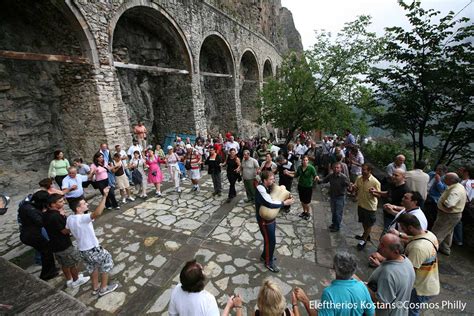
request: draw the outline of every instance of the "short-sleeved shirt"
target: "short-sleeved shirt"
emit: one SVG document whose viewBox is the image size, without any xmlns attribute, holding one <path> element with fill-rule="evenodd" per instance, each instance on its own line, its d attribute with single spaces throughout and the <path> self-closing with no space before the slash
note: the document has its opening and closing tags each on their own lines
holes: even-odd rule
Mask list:
<svg viewBox="0 0 474 316">
<path fill-rule="evenodd" d="M 456 183 L 449 186 L 442 194 L 437 204 L 438 209 L 446 213 L 459 213 L 463 212 L 467 199 L 467 194 L 465 189 L 460 183 Z"/>
<path fill-rule="evenodd" d="M 400 206 L 405 193 L 409 192 L 409 189 L 405 182 L 401 185 L 397 186 L 391 183 L 388 189 L 389 199 L 389 203 L 399 206 Z"/>
<path fill-rule="evenodd" d="M 67 198 L 77 198 L 82 196 L 84 192 L 83 190 L 82 183 L 87 181 L 89 177 L 80 174 L 76 174 L 75 178 L 71 178 L 69 175 L 64 178 L 62 184 L 62 189 L 68 189 L 75 185 L 78 187 L 74 190 L 66 193 L 65 196 Z"/>
<path fill-rule="evenodd" d="M 259 167 L 257 160 L 251 157 L 250 156 L 248 160 L 245 159 L 245 158 L 241 160 L 241 162 L 242 176 L 244 180 L 250 180 L 255 179 L 257 170 Z"/>
<path fill-rule="evenodd" d="M 305 187 L 311 187 L 313 186 L 314 178 L 316 177 L 317 173 L 315 167 L 309 164 L 308 164 L 306 169 L 304 171 L 302 166 L 299 166 L 295 175 L 295 177 L 299 177 L 298 186 Z"/>
<path fill-rule="evenodd" d="M 171 296 L 168 311 L 169 316 L 179 316 L 183 315 L 190 316 L 219 316 L 220 314 L 215 297 L 205 290 L 195 293 L 187 292 L 182 289 L 182 285 L 178 284 L 173 290 Z"/>
<path fill-rule="evenodd" d="M 355 184 L 357 188 L 357 198 L 358 206 L 370 211 L 377 211 L 377 205 L 378 201 L 376 197 L 372 195 L 368 190 L 373 187 L 376 191 L 380 191 L 381 188 L 380 183 L 373 175 L 370 175 L 366 181 L 361 175 L 356 179 Z"/>
<path fill-rule="evenodd" d="M 70 215 L 67 219 L 66 224 L 66 228 L 70 230 L 77 242 L 77 246 L 80 251 L 85 251 L 99 246 L 99 243 L 96 237 L 92 223 L 93 219 L 91 218 L 91 214 L 77 214 L 75 215 Z"/>
<path fill-rule="evenodd" d="M 69 235 L 62 234 L 61 230 L 65 229 L 66 223 L 66 217 L 60 214 L 57 210 L 53 210 L 49 209 L 43 215 L 43 223 L 46 230 L 50 239 L 50 245 L 53 252 L 59 252 L 65 250 L 72 245 Z"/>
<path fill-rule="evenodd" d="M 329 315 L 375 315 L 375 306 L 372 302 L 368 289 L 363 282 L 351 278 L 348 280 L 333 280 L 330 286 L 324 289 L 321 299 L 322 306 L 318 310 L 318 315 L 324 316 Z M 339 303 L 342 308 L 328 308 L 331 307 L 337 307 Z M 349 306 L 350 303 L 354 308 L 344 308 Z"/>
<path fill-rule="evenodd" d="M 100 181 L 108 178 L 108 173 L 107 169 L 101 166 L 98 166 L 94 164 L 91 164 L 90 168 L 91 172 L 94 172 L 95 169 L 95 179 L 96 181 Z"/>
<path fill-rule="evenodd" d="M 369 278 L 368 283 L 370 288 L 376 287 L 376 297 L 381 303 L 392 304 L 394 308 L 397 302 L 401 302 L 410 301 L 411 294 L 415 280 L 415 272 L 412 263 L 408 258 L 404 257 L 403 261 L 389 260 L 384 261 L 372 274 Z M 408 310 L 404 308 L 409 306 L 404 305 L 400 308 L 384 309 L 377 309 L 375 314 L 379 315 L 404 316 L 408 314 Z"/>
<path fill-rule="evenodd" d="M 424 296 L 431 296 L 438 295 L 440 291 L 440 286 L 438 268 L 437 255 L 438 241 L 436 236 L 432 232 L 426 231 L 425 233 L 414 236 L 412 240 L 407 245 L 405 249 L 405 253 L 412 263 L 415 270 L 416 277 L 414 287 L 416 289 L 417 295 Z"/>
</svg>

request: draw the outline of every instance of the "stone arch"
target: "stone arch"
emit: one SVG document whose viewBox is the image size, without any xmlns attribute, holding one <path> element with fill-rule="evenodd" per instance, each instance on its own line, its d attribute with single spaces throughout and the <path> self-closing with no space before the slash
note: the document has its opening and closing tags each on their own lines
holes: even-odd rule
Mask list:
<svg viewBox="0 0 474 316">
<path fill-rule="evenodd" d="M 154 3 L 150 2 L 146 2 L 141 0 L 133 0 L 124 4 L 117 10 L 115 16 L 111 20 L 109 24 L 110 37 L 109 54 L 110 52 L 111 63 L 113 63 L 114 32 L 115 32 L 117 23 L 124 13 L 129 10 L 136 7 L 144 7 L 152 9 L 160 14 L 171 25 L 173 29 L 179 36 L 182 43 L 185 47 L 185 51 L 187 54 L 187 59 L 186 57 L 188 71 L 191 72 L 193 68 L 193 61 L 191 53 L 191 49 L 186 37 L 176 21 L 174 20 L 168 12 L 158 5 Z"/>
<path fill-rule="evenodd" d="M 121 91 L 122 98 L 130 118 L 130 130 L 139 121 L 143 121 L 148 130 L 151 142 L 158 143 L 163 143 L 167 133 L 173 132 L 186 133 L 195 133 L 195 123 L 191 85 L 192 81 L 192 61 L 189 47 L 182 32 L 172 18 L 160 7 L 152 3 L 145 5 L 140 1 L 133 1 L 121 7 L 111 23 L 112 45 L 111 44 L 112 61 L 117 70 Z"/>
<path fill-rule="evenodd" d="M 1 79 L 4 85 L 0 92 L 0 98 L 7 102 L 0 102 L 0 112 L 5 113 L 0 132 L 0 149 L 3 153 L 0 164 L 7 166 L 15 166 L 15 172 L 27 170 L 41 171 L 40 176 L 45 177 L 44 172 L 52 158 L 52 152 L 57 149 L 62 149 L 68 159 L 78 155 L 84 156 L 94 144 L 94 136 L 100 135 L 102 131 L 98 128 L 102 123 L 93 68 L 98 62 L 96 47 L 82 15 L 72 11 L 71 6 L 52 0 L 42 1 L 28 0 L 22 1 L 6 0 L 0 2 L 0 34 L 0 47 L 4 50 L 0 59 Z M 20 145 L 26 150 L 16 151 L 10 150 Z"/>
<path fill-rule="evenodd" d="M 206 35 L 200 47 L 199 60 L 199 70 L 201 77 L 201 89 L 204 100 L 206 122 L 208 127 L 209 132 L 213 135 L 217 135 L 218 132 L 237 131 L 237 120 L 235 92 L 235 67 L 233 54 L 229 44 L 222 35 L 216 32 L 213 32 Z"/>
<path fill-rule="evenodd" d="M 239 93 L 240 97 L 242 118 L 249 121 L 255 121 L 258 117 L 259 113 L 257 105 L 257 100 L 260 89 L 259 85 L 260 85 L 259 75 L 260 73 L 256 55 L 251 49 L 246 49 L 242 55 L 240 62 L 240 89 Z"/>
<path fill-rule="evenodd" d="M 265 84 L 265 81 L 269 78 L 273 77 L 273 68 L 271 60 L 268 58 L 267 58 L 264 63 L 263 69 L 263 73 L 262 78 L 263 76 L 263 81 Z"/>
</svg>

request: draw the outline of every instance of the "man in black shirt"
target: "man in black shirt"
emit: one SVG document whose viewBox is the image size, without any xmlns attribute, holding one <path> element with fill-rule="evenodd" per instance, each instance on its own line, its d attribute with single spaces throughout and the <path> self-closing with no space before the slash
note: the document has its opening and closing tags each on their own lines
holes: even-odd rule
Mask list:
<svg viewBox="0 0 474 316">
<path fill-rule="evenodd" d="M 43 223 L 50 239 L 50 244 L 57 261 L 60 265 L 67 281 L 67 286 L 70 287 L 75 288 L 87 282 L 91 278 L 80 275 L 77 266 L 81 260 L 79 252 L 73 247 L 70 236 L 69 230 L 65 228 L 66 222 L 64 207 L 65 202 L 63 196 L 59 194 L 53 194 L 48 197 L 48 206 L 47 210 L 43 215 Z"/>
<path fill-rule="evenodd" d="M 404 194 L 410 191 L 406 184 L 405 179 L 405 170 L 398 168 L 393 170 L 390 183 L 387 191 L 374 191 L 371 193 L 378 197 L 386 198 L 388 199 L 387 203 L 383 205 L 384 213 L 384 230 L 387 230 L 390 225 L 395 218 L 396 212 L 393 211 L 392 208 L 388 207 L 389 204 L 400 206 L 402 205 L 402 201 Z"/>
</svg>

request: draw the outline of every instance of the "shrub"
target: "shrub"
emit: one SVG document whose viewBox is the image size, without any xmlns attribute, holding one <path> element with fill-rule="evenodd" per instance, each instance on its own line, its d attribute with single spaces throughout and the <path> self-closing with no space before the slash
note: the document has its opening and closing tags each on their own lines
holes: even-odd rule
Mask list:
<svg viewBox="0 0 474 316">
<path fill-rule="evenodd" d="M 406 165 L 408 170 L 412 168 L 413 161 L 412 156 L 412 152 L 408 150 L 406 146 L 402 141 L 398 140 L 390 139 L 386 138 L 382 138 L 375 141 L 372 141 L 365 145 L 363 145 L 361 149 L 366 159 L 379 168 L 385 170 L 385 168 L 389 163 L 393 162 L 394 158 L 399 154 L 403 154 L 406 158 Z"/>
</svg>

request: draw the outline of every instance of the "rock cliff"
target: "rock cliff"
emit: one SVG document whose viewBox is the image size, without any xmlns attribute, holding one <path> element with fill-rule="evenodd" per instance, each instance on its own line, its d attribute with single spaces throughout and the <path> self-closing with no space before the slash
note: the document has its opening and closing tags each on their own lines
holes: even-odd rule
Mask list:
<svg viewBox="0 0 474 316">
<path fill-rule="evenodd" d="M 262 34 L 275 45 L 283 56 L 290 51 L 303 52 L 303 46 L 299 32 L 296 30 L 291 12 L 286 8 L 281 6 L 281 0 L 205 0 L 205 1 L 226 13 L 248 27 Z"/>
</svg>

